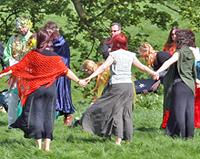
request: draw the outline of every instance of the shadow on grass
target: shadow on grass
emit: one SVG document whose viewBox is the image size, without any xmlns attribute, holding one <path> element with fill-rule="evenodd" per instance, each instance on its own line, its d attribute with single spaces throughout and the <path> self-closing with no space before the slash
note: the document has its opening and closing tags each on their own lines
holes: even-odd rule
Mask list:
<svg viewBox="0 0 200 159">
<path fill-rule="evenodd" d="M 0 126 L 7 126 L 7 121 L 3 122 L 4 121 L 0 121 Z"/>
<path fill-rule="evenodd" d="M 110 138 L 100 137 L 96 137 L 92 136 L 88 138 L 89 137 L 80 137 L 68 136 L 66 140 L 68 142 L 75 143 L 79 142 L 94 143 L 98 142 L 103 143 L 106 141 L 110 141 L 111 139 Z"/>
<path fill-rule="evenodd" d="M 0 140 L 0 145 L 6 147 L 9 145 L 11 147 L 15 145 L 24 145 L 25 146 L 23 141 L 15 139 L 6 139 L 1 141 Z"/>
<path fill-rule="evenodd" d="M 138 131 L 147 132 L 156 132 L 162 129 L 154 127 L 151 128 L 143 127 L 137 127 L 139 128 L 134 128 L 134 131 Z"/>
</svg>

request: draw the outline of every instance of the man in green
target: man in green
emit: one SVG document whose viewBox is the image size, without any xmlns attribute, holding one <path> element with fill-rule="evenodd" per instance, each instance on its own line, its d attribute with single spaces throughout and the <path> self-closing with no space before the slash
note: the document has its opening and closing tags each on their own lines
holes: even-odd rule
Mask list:
<svg viewBox="0 0 200 159">
<path fill-rule="evenodd" d="M 32 22 L 26 17 L 18 17 L 16 20 L 16 27 L 18 31 L 18 33 L 17 34 L 10 37 L 8 41 L 4 50 L 3 60 L 7 66 L 11 66 L 19 62 L 29 50 L 33 48 L 32 41 L 33 41 L 31 37 L 32 35 L 31 31 L 30 30 L 32 27 Z M 19 110 L 18 105 L 20 100 L 19 99 L 18 95 L 17 86 L 16 82 L 9 82 L 13 84 L 11 84 L 9 89 L 8 102 L 8 128 L 13 123 L 14 123 L 17 118 L 17 115 Z"/>
</svg>

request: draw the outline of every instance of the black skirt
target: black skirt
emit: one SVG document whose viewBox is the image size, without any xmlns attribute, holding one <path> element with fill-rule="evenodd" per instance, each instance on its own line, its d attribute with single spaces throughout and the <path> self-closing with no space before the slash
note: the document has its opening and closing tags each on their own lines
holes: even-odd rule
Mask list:
<svg viewBox="0 0 200 159">
<path fill-rule="evenodd" d="M 56 87 L 55 83 L 48 87 L 44 86 L 42 86 L 30 95 L 29 96 L 23 109 L 21 116 L 17 119 L 15 123 L 10 126 L 12 127 L 21 129 L 24 133 L 24 137 L 27 138 L 43 139 L 48 138 L 52 140 L 53 138 L 53 131 L 54 115 L 55 111 L 56 93 Z"/>
</svg>

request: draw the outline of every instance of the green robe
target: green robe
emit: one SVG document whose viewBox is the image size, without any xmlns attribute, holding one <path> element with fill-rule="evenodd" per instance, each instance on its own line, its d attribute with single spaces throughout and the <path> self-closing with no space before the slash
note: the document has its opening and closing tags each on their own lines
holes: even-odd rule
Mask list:
<svg viewBox="0 0 200 159">
<path fill-rule="evenodd" d="M 175 74 L 176 70 L 175 72 L 176 66 L 180 77 L 185 84 L 195 93 L 195 83 L 196 75 L 195 62 L 195 58 L 192 52 L 192 50 L 188 49 L 190 48 L 185 46 L 185 47 L 182 48 L 176 51 L 179 53 L 179 58 L 177 62 L 170 66 L 170 67 L 164 79 L 163 80 L 163 84 L 165 85 L 164 96 L 164 104 L 165 108 L 170 108 L 171 105 L 172 107 L 172 95 L 173 97 L 172 90 L 173 84 L 176 76 Z"/>
<path fill-rule="evenodd" d="M 4 61 L 8 66 L 9 64 L 9 59 L 13 58 L 17 60 L 18 61 L 20 61 L 24 56 L 30 49 L 28 45 L 28 42 L 30 38 L 32 35 L 32 34 L 29 30 L 25 36 L 24 36 L 20 34 L 18 35 L 11 36 L 8 41 L 4 50 L 3 62 Z M 18 56 L 14 56 L 14 54 L 19 54 Z M 14 49 L 14 45 L 16 46 Z M 17 40 L 17 44 L 16 42 Z"/>
</svg>

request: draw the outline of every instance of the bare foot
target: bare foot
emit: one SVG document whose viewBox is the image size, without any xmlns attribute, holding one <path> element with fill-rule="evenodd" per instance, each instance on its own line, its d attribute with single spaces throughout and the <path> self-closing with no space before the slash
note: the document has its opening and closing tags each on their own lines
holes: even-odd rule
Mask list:
<svg viewBox="0 0 200 159">
<path fill-rule="evenodd" d="M 116 145 L 121 145 L 121 143 L 122 139 L 118 137 L 116 137 L 115 142 Z"/>
</svg>

